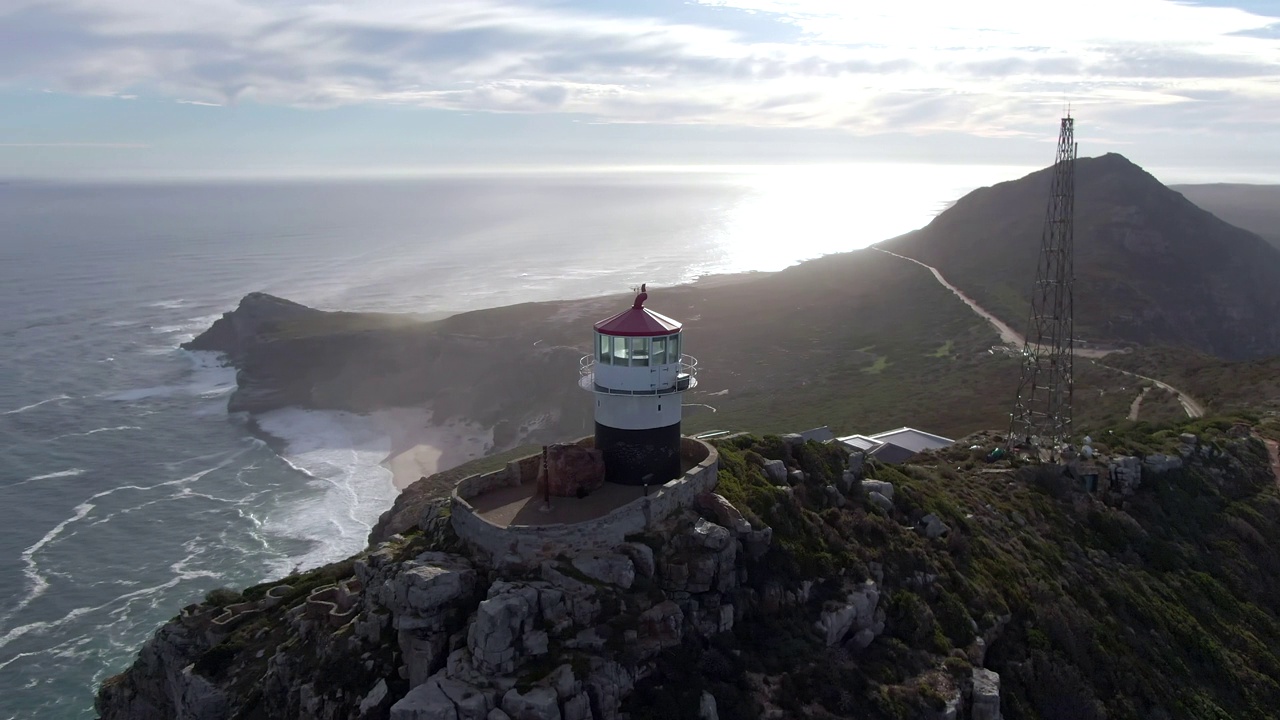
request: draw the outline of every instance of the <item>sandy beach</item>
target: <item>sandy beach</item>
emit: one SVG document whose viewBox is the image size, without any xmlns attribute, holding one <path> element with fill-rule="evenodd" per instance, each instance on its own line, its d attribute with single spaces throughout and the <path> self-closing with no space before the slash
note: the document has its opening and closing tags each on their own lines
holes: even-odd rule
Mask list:
<svg viewBox="0 0 1280 720">
<path fill-rule="evenodd" d="M 392 471 L 394 486 L 401 491 L 421 478 L 455 467 L 470 460 L 483 456 L 492 443 L 492 431 L 475 424 L 448 420 L 442 425 L 435 424 L 431 411 L 423 409 L 390 409 L 377 413 L 391 442 L 391 450 L 382 465 Z"/>
</svg>

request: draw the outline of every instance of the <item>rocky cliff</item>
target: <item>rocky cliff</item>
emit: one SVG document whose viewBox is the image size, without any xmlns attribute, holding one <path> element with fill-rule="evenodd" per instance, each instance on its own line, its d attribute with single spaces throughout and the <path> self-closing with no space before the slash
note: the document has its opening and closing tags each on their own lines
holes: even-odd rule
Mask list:
<svg viewBox="0 0 1280 720">
<path fill-rule="evenodd" d="M 720 443 L 720 485 L 658 532 L 632 538 L 609 553 L 561 558 L 521 572 L 497 571 L 456 538 L 443 503 L 429 504 L 415 526 L 344 562 L 239 592 L 217 591 L 156 632 L 131 669 L 104 682 L 97 704 L 102 720 L 168 718 L 391 718 L 395 719 L 868 717 L 872 718 L 1267 717 L 1280 700 L 1280 624 L 1269 604 L 1280 592 L 1280 567 L 1268 547 L 1280 539 L 1280 499 L 1265 448 L 1245 424 L 1208 421 L 1172 432 L 1115 432 L 1093 444 L 1097 453 L 1066 476 L 1058 466 L 1021 465 L 1018 458 L 985 464 L 987 436 L 898 468 L 868 464 L 829 445 L 743 436 Z M 1093 494 L 1079 489 L 1095 476 Z"/>
<path fill-rule="evenodd" d="M 429 322 L 410 315 L 321 311 L 263 293 L 250 293 L 206 331 L 182 346 L 186 349 L 220 352 L 237 368 L 237 387 L 228 404 L 229 412 L 262 412 L 290 406 L 363 412 L 382 408 L 429 405 L 440 419 L 458 418 L 494 428 L 494 448 L 501 450 L 526 442 L 551 442 L 571 431 L 581 434 L 589 419 L 587 406 L 576 386 L 579 351 L 551 343 L 538 345 L 539 331 L 516 324 L 485 328 L 485 316 L 464 324 L 469 333 L 457 332 L 457 320 Z"/>
</svg>

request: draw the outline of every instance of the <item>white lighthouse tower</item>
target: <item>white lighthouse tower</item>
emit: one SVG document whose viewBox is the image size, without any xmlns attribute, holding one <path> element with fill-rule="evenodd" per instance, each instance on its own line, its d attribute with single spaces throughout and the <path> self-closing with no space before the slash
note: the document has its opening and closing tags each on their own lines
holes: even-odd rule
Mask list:
<svg viewBox="0 0 1280 720">
<path fill-rule="evenodd" d="M 679 458 L 682 393 L 696 385 L 696 359 L 682 354 L 681 323 L 643 307 L 648 296 L 643 285 L 632 307 L 595 324 L 594 354 L 582 357 L 580 387 L 595 394 L 595 447 L 603 452 L 607 481 L 626 485 L 661 484 L 679 476 L 681 471 Z"/>
</svg>

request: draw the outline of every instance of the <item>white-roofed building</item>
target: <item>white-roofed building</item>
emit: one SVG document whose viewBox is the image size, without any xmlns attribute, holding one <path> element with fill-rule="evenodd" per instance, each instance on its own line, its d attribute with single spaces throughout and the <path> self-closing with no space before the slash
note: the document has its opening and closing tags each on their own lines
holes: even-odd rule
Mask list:
<svg viewBox="0 0 1280 720">
<path fill-rule="evenodd" d="M 837 438 L 837 442 L 852 452 L 861 452 L 880 461 L 890 463 L 900 463 L 921 452 L 951 446 L 955 441 L 944 437 L 909 427 L 903 427 L 897 429 L 869 435 L 858 434 Z"/>
</svg>

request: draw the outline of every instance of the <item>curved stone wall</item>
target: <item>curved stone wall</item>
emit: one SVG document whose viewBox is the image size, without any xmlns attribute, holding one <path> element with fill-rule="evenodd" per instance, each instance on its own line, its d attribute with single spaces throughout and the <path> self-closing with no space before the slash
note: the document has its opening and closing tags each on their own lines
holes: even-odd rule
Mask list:
<svg viewBox="0 0 1280 720">
<path fill-rule="evenodd" d="M 718 478 L 718 452 L 707 443 L 685 436 L 681 441 L 681 457 L 698 463 L 683 475 L 598 518 L 571 524 L 524 525 L 498 526 L 478 515 L 468 500 L 495 489 L 535 482 L 540 456 L 534 455 L 511 462 L 506 469 L 465 478 L 458 483 L 451 496 L 451 523 L 458 535 L 471 546 L 503 564 L 531 565 L 561 555 L 573 556 L 593 552 L 608 552 L 625 542 L 627 536 L 655 529 L 674 512 L 691 505 L 695 496 L 715 488 Z"/>
</svg>

